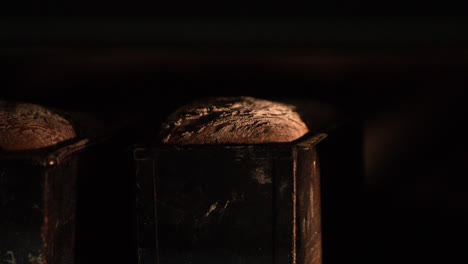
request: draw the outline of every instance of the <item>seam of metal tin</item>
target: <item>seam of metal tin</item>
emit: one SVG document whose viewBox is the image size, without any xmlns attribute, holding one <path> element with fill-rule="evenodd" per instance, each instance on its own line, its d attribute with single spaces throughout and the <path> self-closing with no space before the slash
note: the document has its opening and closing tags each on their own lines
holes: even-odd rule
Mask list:
<svg viewBox="0 0 468 264">
<path fill-rule="evenodd" d="M 75 152 L 84 148 L 89 139 L 83 138 L 76 138 L 59 143 L 54 146 L 39 149 L 35 150 L 12 152 L 0 152 L 0 160 L 24 162 L 28 164 L 44 166 L 51 166 L 46 162 L 50 160 L 49 156 L 54 155 L 61 153 L 62 156 L 69 151 L 73 151 L 70 154 Z M 86 140 L 86 143 L 82 142 Z"/>
<path fill-rule="evenodd" d="M 199 151 L 203 152 L 220 151 L 230 151 L 235 154 L 238 153 L 238 158 L 248 157 L 251 158 L 257 158 L 288 157 L 291 155 L 291 148 L 297 148 L 308 149 L 321 141 L 328 136 L 326 133 L 309 133 L 297 140 L 292 142 L 284 143 L 248 144 L 234 144 L 212 145 L 186 145 L 182 146 L 178 145 L 162 145 L 151 147 L 135 146 L 133 153 L 134 160 L 144 160 L 153 159 L 156 153 L 160 153 L 177 151 Z"/>
</svg>

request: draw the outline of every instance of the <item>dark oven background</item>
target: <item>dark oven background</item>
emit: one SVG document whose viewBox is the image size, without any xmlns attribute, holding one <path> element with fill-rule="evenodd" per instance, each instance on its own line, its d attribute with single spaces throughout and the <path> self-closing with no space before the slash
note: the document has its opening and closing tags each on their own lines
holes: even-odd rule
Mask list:
<svg viewBox="0 0 468 264">
<path fill-rule="evenodd" d="M 124 7 L 116 7 L 117 15 L 103 16 L 95 15 L 106 6 L 97 5 L 94 13 L 83 4 L 75 6 L 64 4 L 64 11 L 39 5 L 30 7 L 30 16 L 13 16 L 5 14 L 0 25 L 1 99 L 32 102 L 93 113 L 111 110 L 116 117 L 126 113 L 161 113 L 148 122 L 156 125 L 176 107 L 202 96 L 247 95 L 276 100 L 299 98 L 322 101 L 341 108 L 364 125 L 365 173 L 361 191 L 365 198 L 360 206 L 361 234 L 350 247 L 357 251 L 353 259 L 325 247 L 325 263 L 357 262 L 362 263 L 456 263 L 463 255 L 464 227 L 468 219 L 466 169 L 465 91 L 467 87 L 467 21 L 443 8 L 438 15 L 413 17 L 408 15 L 394 16 L 383 8 L 383 15 L 351 16 L 361 9 L 351 5 L 343 7 L 336 14 L 332 7 L 322 3 L 323 13 L 315 11 L 310 14 L 299 8 L 286 7 L 281 17 L 281 6 L 270 6 L 262 16 L 250 16 L 241 10 L 242 17 L 235 17 L 236 10 L 225 6 L 227 16 L 211 13 L 198 6 L 187 7 L 178 14 L 176 6 L 168 7 L 169 12 L 157 11 L 153 17 L 148 10 L 137 16 L 139 8 L 130 6 L 126 17 Z M 79 11 L 88 10 L 89 15 L 81 16 Z"/>
</svg>

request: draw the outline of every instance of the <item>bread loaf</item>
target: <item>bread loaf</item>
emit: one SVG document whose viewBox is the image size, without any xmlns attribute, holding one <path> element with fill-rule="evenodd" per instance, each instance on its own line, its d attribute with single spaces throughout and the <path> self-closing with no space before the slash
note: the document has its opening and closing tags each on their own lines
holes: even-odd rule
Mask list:
<svg viewBox="0 0 468 264">
<path fill-rule="evenodd" d="M 13 151 L 32 150 L 52 146 L 59 143 L 76 137 L 75 129 L 71 123 L 65 118 L 49 109 L 38 105 L 25 103 L 17 103 L 0 101 L 0 150 L 5 151 Z"/>
<path fill-rule="evenodd" d="M 182 107 L 169 116 L 161 131 L 161 140 L 163 144 L 177 145 L 194 144 L 253 144 L 272 143 L 291 142 L 301 137 L 309 131 L 306 125 L 301 119 L 298 113 L 294 112 L 294 106 L 250 97 L 222 97 L 218 98 L 207 98 Z"/>
</svg>

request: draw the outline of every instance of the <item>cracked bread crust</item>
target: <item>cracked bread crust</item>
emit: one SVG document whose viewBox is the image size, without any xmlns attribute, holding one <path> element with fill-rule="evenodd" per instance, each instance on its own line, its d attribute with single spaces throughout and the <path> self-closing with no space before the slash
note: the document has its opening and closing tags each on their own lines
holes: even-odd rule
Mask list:
<svg viewBox="0 0 468 264">
<path fill-rule="evenodd" d="M 182 107 L 169 116 L 161 132 L 161 142 L 164 144 L 174 145 L 203 144 L 251 144 L 274 143 L 291 142 L 305 135 L 309 130 L 296 111 L 294 106 L 250 97 L 220 97 L 218 98 L 207 98 Z"/>
<path fill-rule="evenodd" d="M 76 137 L 76 133 L 72 124 L 66 119 L 57 113 L 42 106 L 34 104 L 0 101 L 0 150 L 5 151 L 16 151 L 31 150 L 49 147 L 70 139 Z"/>
</svg>

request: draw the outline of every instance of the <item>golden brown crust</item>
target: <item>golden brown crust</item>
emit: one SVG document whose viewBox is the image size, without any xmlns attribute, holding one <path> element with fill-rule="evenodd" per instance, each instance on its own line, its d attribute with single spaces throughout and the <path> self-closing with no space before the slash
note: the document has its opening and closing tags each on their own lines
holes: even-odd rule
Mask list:
<svg viewBox="0 0 468 264">
<path fill-rule="evenodd" d="M 309 131 L 306 125 L 294 110 L 294 106 L 250 97 L 222 97 L 218 98 L 210 98 L 190 104 L 179 109 L 170 116 L 163 128 L 161 135 L 161 143 L 174 145 L 197 144 L 255 144 L 289 142 L 293 141 L 301 137 Z"/>
<path fill-rule="evenodd" d="M 17 151 L 38 149 L 51 146 L 76 137 L 75 130 L 70 122 L 58 114 L 44 107 L 35 104 L 19 103 L 15 103 L 0 101 L 0 150 L 7 151 Z"/>
</svg>

